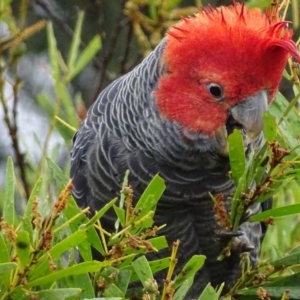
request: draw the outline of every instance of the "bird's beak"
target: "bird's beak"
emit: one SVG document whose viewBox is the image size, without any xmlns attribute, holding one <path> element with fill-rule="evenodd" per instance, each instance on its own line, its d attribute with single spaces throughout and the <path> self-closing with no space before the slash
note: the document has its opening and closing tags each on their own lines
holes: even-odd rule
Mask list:
<svg viewBox="0 0 300 300">
<path fill-rule="evenodd" d="M 229 116 L 226 125 L 222 126 L 217 132 L 216 137 L 219 146 L 218 149 L 219 153 L 226 156 L 228 155 L 228 137 L 233 131 L 235 129 L 241 130 L 243 135 L 245 150 L 250 143 L 252 143 L 259 136 L 263 129 L 263 113 L 267 110 L 268 104 L 268 99 L 266 91 L 261 91 L 255 95 L 241 102 L 229 110 Z"/>
<path fill-rule="evenodd" d="M 249 98 L 230 109 L 230 113 L 232 117 L 244 130 L 247 136 L 248 142 L 252 142 L 259 136 L 263 129 L 263 114 L 267 109 L 268 105 L 268 101 L 267 92 L 263 90 L 257 94 Z"/>
</svg>

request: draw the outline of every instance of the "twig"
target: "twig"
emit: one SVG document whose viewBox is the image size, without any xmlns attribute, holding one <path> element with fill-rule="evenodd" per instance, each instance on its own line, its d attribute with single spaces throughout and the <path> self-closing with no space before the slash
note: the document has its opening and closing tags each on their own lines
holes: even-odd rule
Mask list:
<svg viewBox="0 0 300 300">
<path fill-rule="evenodd" d="M 127 64 L 126 64 L 128 57 L 129 53 L 130 43 L 132 39 L 133 35 L 133 30 L 132 23 L 129 23 L 127 37 L 127 41 L 124 52 L 121 58 L 120 59 L 120 74 L 124 74 L 128 72 L 128 69 L 126 68 Z"/>
<path fill-rule="evenodd" d="M 164 286 L 162 295 L 161 299 L 164 300 L 171 299 L 172 293 L 172 281 L 171 281 L 175 267 L 177 263 L 177 254 L 180 242 L 180 240 L 176 240 L 173 244 L 172 252 L 171 255 L 170 259 L 170 263 L 166 279 L 164 281 Z"/>
<path fill-rule="evenodd" d="M 30 190 L 28 182 L 26 176 L 26 165 L 24 157 L 20 150 L 18 137 L 17 116 L 17 107 L 19 100 L 18 92 L 21 81 L 16 71 L 15 76 L 13 88 L 13 100 L 12 119 L 11 128 L 9 128 L 9 130 L 12 141 L 15 154 L 17 163 L 20 170 L 20 176 L 23 183 L 23 185 L 25 193 L 27 199 L 29 199 L 30 194 Z M 7 125 L 8 127 L 8 122 Z"/>
<path fill-rule="evenodd" d="M 104 76 L 103 70 L 107 69 L 108 64 L 111 59 L 113 55 L 116 44 L 120 35 L 121 31 L 124 27 L 129 21 L 128 18 L 124 19 L 123 9 L 126 1 L 122 0 L 120 6 L 121 4 L 121 11 L 117 17 L 116 16 L 116 21 L 117 25 L 115 29 L 111 35 L 110 34 L 110 39 L 105 41 L 105 45 L 106 43 L 108 45 L 104 47 L 106 49 L 104 55 L 102 55 L 102 67 L 99 78 L 97 87 L 95 91 L 94 99 L 97 97 L 101 90 L 102 90 L 103 86 L 104 79 L 109 79 L 108 80 L 108 83 L 110 83 L 111 79 L 106 77 L 106 78 Z"/>
<path fill-rule="evenodd" d="M 22 155 L 20 148 L 18 137 L 17 116 L 18 92 L 19 86 L 21 81 L 17 74 L 16 75 L 14 80 L 13 89 L 13 100 L 12 119 L 9 115 L 9 112 L 3 91 L 4 79 L 2 79 L 1 86 L 1 90 L 0 101 L 3 109 L 4 115 L 4 120 L 9 132 L 12 142 L 13 149 L 15 156 L 16 161 L 18 165 L 20 172 L 20 177 L 23 184 L 24 192 L 27 199 L 28 199 L 30 194 L 29 189 L 29 185 L 26 176 L 26 166 L 23 153 Z M 5 68 L 0 68 L 0 74 L 3 74 Z"/>
</svg>

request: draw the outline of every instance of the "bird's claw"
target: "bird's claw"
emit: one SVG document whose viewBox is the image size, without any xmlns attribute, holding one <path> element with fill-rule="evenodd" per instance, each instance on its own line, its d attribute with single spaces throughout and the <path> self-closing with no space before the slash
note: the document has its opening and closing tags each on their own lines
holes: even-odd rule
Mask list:
<svg viewBox="0 0 300 300">
<path fill-rule="evenodd" d="M 237 237 L 244 235 L 244 231 L 235 231 L 235 232 L 225 229 L 221 229 L 223 230 L 217 230 L 216 232 L 216 236 L 220 238 L 224 238 Z"/>
</svg>

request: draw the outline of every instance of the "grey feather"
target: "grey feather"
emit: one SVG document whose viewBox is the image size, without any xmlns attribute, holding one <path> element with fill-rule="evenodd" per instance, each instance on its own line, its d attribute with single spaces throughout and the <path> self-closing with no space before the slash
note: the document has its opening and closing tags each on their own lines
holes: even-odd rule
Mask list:
<svg viewBox="0 0 300 300">
<path fill-rule="evenodd" d="M 165 70 L 161 57 L 165 43 L 164 39 L 155 50 L 138 66 L 132 71 L 114 82 L 104 90 L 89 111 L 87 117 L 74 137 L 73 143 L 71 173 L 74 186 L 73 194 L 78 204 L 83 207 L 88 206 L 98 211 L 105 203 L 119 194 L 125 170 L 130 169 L 130 183 L 134 189 L 134 196 L 137 200 L 154 175 L 158 173 L 165 179 L 167 188 L 159 202 L 155 219 L 158 225 L 166 223 L 168 227 L 161 233 L 166 235 L 170 244 L 177 239 L 181 240 L 179 255 L 178 271 L 192 255 L 203 254 L 207 256 L 206 265 L 197 275 L 187 299 L 198 295 L 209 281 L 215 286 L 225 282 L 229 288 L 240 274 L 240 252 L 233 253 L 231 257 L 222 261 L 215 261 L 224 246 L 224 240 L 218 238 L 215 232 L 218 228 L 213 211 L 213 203 L 208 193 L 216 194 L 222 192 L 227 197 L 234 192 L 234 186 L 228 175 L 230 167 L 228 157 L 217 154 L 219 143 L 216 138 L 189 132 L 178 124 L 163 118 L 159 113 L 153 93 L 157 86 L 158 80 Z M 262 231 L 260 223 L 243 223 L 240 228 L 245 232 L 243 238 L 256 247 L 249 255 L 254 265 L 259 256 Z M 114 218 L 107 215 L 108 226 L 113 230 Z M 252 211 L 260 211 L 261 207 L 257 205 Z M 159 255 L 168 256 L 166 251 Z M 228 210 L 231 205 L 227 202 Z"/>
</svg>

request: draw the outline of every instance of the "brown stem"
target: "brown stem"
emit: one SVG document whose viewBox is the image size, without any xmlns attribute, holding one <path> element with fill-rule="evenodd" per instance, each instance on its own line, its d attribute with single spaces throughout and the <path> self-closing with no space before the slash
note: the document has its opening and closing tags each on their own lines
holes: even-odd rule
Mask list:
<svg viewBox="0 0 300 300">
<path fill-rule="evenodd" d="M 12 113 L 12 122 L 7 124 L 12 141 L 13 147 L 15 153 L 16 161 L 20 171 L 20 177 L 23 183 L 23 185 L 25 193 L 27 199 L 29 199 L 30 193 L 30 189 L 29 184 L 26 177 L 26 165 L 24 157 L 24 155 L 20 150 L 19 141 L 17 135 L 18 131 L 17 122 L 17 107 L 19 100 L 19 94 L 18 96 L 19 86 L 21 82 L 21 81 L 19 77 L 16 72 L 15 78 L 15 82 L 13 86 L 13 95 L 14 97 Z"/>
</svg>

